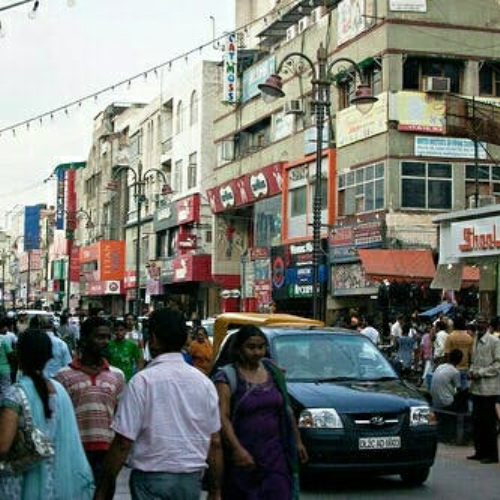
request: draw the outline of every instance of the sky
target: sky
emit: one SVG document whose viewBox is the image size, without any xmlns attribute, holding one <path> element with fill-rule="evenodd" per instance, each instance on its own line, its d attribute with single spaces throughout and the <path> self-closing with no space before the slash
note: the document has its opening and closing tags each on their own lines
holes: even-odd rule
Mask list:
<svg viewBox="0 0 500 500">
<path fill-rule="evenodd" d="M 39 116 L 112 86 L 197 48 L 228 31 L 234 29 L 234 0 L 73 0 L 74 6 L 70 7 L 68 0 L 40 0 L 35 20 L 27 16 L 33 4 L 28 4 L 0 12 L 0 21 L 4 36 L 0 38 L 0 130 Z M 54 114 L 15 129 L 2 132 L 0 136 L 0 227 L 6 227 L 10 213 L 19 211 L 20 206 L 55 201 L 55 182 L 46 180 L 58 164 L 76 160 L 86 160 L 91 145 L 93 118 L 111 102 L 148 102 L 160 94 L 162 78 L 161 69 L 156 76 L 152 73 L 106 93 Z M 207 48 L 191 58 L 222 59 L 222 52 Z M 181 69 L 184 60 L 172 63 L 172 71 Z M 0 8 L 12 4 L 17 0 L 0 0 Z"/>
</svg>

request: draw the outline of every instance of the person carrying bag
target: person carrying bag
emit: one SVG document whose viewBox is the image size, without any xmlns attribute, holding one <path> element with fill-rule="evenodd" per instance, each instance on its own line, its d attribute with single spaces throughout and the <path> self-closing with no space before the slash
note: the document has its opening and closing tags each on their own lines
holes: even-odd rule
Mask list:
<svg viewBox="0 0 500 500">
<path fill-rule="evenodd" d="M 94 490 L 93 477 L 80 440 L 73 407 L 69 396 L 61 384 L 43 376 L 43 368 L 52 354 L 50 339 L 46 333 L 38 330 L 28 330 L 19 337 L 18 345 L 19 365 L 22 371 L 19 382 L 11 387 L 0 403 L 0 462 L 4 465 L 0 475 L 0 498 L 14 500 L 91 500 Z M 35 451 L 36 458 L 26 458 L 25 450 L 30 447 Z"/>
</svg>

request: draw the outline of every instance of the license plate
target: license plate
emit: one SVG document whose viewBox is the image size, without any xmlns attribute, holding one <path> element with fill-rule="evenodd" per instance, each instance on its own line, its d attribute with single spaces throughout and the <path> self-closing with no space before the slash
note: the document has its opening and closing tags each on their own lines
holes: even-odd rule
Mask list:
<svg viewBox="0 0 500 500">
<path fill-rule="evenodd" d="M 401 447 L 401 441 L 400 437 L 371 437 L 369 438 L 359 438 L 359 449 L 362 450 L 387 449 L 396 449 Z"/>
</svg>

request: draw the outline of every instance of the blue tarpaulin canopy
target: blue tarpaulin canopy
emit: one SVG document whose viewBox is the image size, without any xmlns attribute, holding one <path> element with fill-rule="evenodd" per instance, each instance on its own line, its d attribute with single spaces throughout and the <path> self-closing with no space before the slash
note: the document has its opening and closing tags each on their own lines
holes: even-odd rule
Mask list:
<svg viewBox="0 0 500 500">
<path fill-rule="evenodd" d="M 453 304 L 446 302 L 441 303 L 441 304 L 419 314 L 419 316 L 423 317 L 427 317 L 431 318 L 432 317 L 437 316 L 440 314 L 447 314 L 454 308 Z"/>
</svg>

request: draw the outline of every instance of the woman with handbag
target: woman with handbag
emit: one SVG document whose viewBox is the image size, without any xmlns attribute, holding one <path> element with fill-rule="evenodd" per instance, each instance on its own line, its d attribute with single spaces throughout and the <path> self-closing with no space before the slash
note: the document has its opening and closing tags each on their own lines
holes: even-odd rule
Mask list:
<svg viewBox="0 0 500 500">
<path fill-rule="evenodd" d="M 52 342 L 46 333 L 38 330 L 26 330 L 18 339 L 18 360 L 21 373 L 18 383 L 14 384 L 0 403 L 0 498 L 11 500 L 91 500 L 94 491 L 93 476 L 81 443 L 73 407 L 69 396 L 61 384 L 54 380 L 45 378 L 43 374 L 43 369 L 46 363 L 52 356 Z"/>
</svg>

